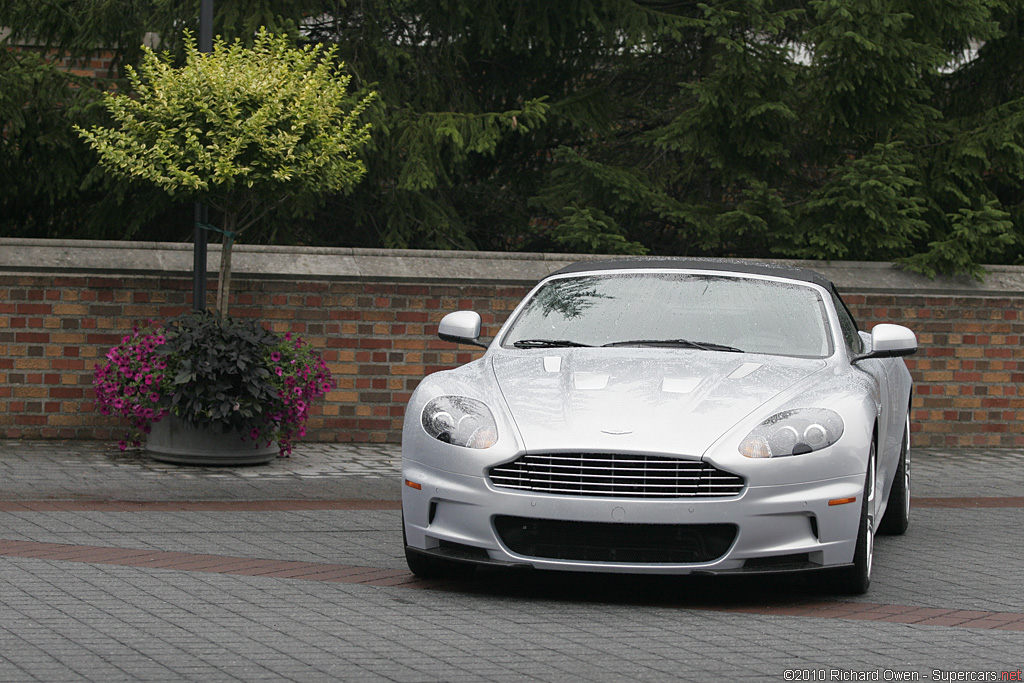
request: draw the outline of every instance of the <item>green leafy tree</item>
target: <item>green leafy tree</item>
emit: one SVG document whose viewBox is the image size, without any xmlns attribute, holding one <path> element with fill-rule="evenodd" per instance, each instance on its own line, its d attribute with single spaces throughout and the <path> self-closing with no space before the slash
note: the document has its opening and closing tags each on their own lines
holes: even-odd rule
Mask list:
<svg viewBox="0 0 1024 683">
<path fill-rule="evenodd" d="M 369 124 L 359 120 L 374 94 L 352 99 L 347 91 L 350 78 L 332 63 L 333 50 L 316 47 L 291 48 L 286 38 L 260 30 L 251 49 L 236 42 L 215 41 L 212 53 L 200 53 L 189 35 L 185 42 L 185 65 L 176 67 L 146 47 L 138 70 L 127 67 L 132 94 L 107 93 L 104 101 L 115 125 L 76 129 L 97 153 L 104 170 L 124 179 L 153 185 L 170 195 L 204 201 L 223 215 L 221 262 L 216 309 L 223 317 L 228 313 L 232 246 L 236 236 L 294 197 L 308 198 L 351 189 L 366 172 L 358 153 L 369 141 Z"/>
</svg>

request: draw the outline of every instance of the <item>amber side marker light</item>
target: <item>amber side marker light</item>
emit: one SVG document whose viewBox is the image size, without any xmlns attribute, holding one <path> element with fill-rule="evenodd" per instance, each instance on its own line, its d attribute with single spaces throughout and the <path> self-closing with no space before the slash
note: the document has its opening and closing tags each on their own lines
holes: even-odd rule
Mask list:
<svg viewBox="0 0 1024 683">
<path fill-rule="evenodd" d="M 405 485 L 417 490 L 421 490 L 422 488 L 420 484 L 412 481 L 410 480 L 405 480 Z"/>
<path fill-rule="evenodd" d="M 833 506 L 846 504 L 856 502 L 857 498 L 855 497 L 850 497 L 846 498 L 842 498 L 829 500 L 828 503 L 829 506 Z"/>
</svg>

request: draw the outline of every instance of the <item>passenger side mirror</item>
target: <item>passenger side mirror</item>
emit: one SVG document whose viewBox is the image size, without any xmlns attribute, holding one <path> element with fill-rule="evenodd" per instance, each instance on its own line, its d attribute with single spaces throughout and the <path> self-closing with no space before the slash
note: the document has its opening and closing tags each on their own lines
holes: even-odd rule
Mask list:
<svg viewBox="0 0 1024 683">
<path fill-rule="evenodd" d="M 854 362 L 869 358 L 883 358 L 907 356 L 915 353 L 918 349 L 917 338 L 913 331 L 903 326 L 884 323 L 875 326 L 871 332 L 871 351 L 855 358 Z"/>
<path fill-rule="evenodd" d="M 439 324 L 438 331 L 439 338 L 445 341 L 462 344 L 467 344 L 487 348 L 488 346 L 478 341 L 481 328 L 481 316 L 474 311 L 463 310 L 450 313 L 444 316 Z"/>
</svg>

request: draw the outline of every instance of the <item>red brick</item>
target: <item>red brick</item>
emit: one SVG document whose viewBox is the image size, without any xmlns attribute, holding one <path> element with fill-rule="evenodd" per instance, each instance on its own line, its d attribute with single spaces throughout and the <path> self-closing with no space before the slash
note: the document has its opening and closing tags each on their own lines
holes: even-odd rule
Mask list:
<svg viewBox="0 0 1024 683">
<path fill-rule="evenodd" d="M 424 376 L 477 358 L 482 351 L 440 341 L 436 336 L 436 324 L 445 313 L 462 307 L 481 311 L 487 337 L 493 335 L 527 289 L 519 286 L 256 280 L 235 278 L 232 315 L 275 321 L 276 329 L 296 331 L 313 343 L 347 383 L 340 383 L 331 414 L 317 406 L 307 439 L 330 441 L 398 442 L 402 415 L 409 395 Z M 115 419 L 98 416 L 93 405 L 92 368 L 139 317 L 171 318 L 190 308 L 191 280 L 185 277 L 140 277 L 24 276 L 0 278 L 0 323 L 0 371 L 8 373 L 0 398 L 0 410 L 10 415 L 5 434 L 11 438 L 38 435 L 66 438 L 116 437 L 121 430 Z M 917 382 L 912 426 L 918 446 L 975 445 L 1024 446 L 1024 403 L 1017 388 L 1024 383 L 1023 324 L 1019 323 L 1022 297 L 911 296 L 852 293 L 846 298 L 866 330 L 877 322 L 907 322 L 920 336 L 923 351 L 907 362 Z M 50 301 L 94 305 L 97 316 L 61 317 L 55 328 L 49 328 Z M 81 427 L 45 425 L 45 413 L 70 403 L 82 418 Z M 13 397 L 11 387 L 43 389 L 46 401 Z M 12 372 L 15 359 L 45 360 L 48 366 L 33 365 L 31 371 Z M 84 335 L 82 344 L 56 338 L 60 334 Z M 373 393 L 354 403 L 354 391 Z M 356 404 L 367 414 L 354 415 Z M 152 313 L 139 304 L 154 304 Z"/>
<path fill-rule="evenodd" d="M 49 304 L 17 304 L 16 311 L 19 315 L 48 315 L 52 313 L 52 306 Z"/>
</svg>

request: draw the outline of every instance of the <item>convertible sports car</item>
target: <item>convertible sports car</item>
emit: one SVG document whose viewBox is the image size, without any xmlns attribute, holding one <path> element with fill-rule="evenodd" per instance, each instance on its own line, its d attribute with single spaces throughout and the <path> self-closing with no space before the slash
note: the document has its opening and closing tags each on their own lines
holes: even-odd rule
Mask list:
<svg viewBox="0 0 1024 683">
<path fill-rule="evenodd" d="M 574 264 L 545 277 L 524 299 L 488 346 L 479 342 L 481 317 L 473 311 L 450 312 L 439 324 L 440 339 L 488 348 L 480 360 L 424 378 L 409 401 L 403 433 L 403 523 L 408 567 L 420 577 L 450 576 L 474 564 L 554 570 L 670 574 L 796 571 L 829 568 L 843 592 L 864 593 L 870 581 L 875 532 L 902 534 L 908 525 L 910 501 L 909 409 L 913 382 L 901 357 L 917 351 L 917 337 L 906 327 L 882 323 L 862 333 L 831 282 L 810 270 L 726 260 L 637 258 Z"/>
</svg>

